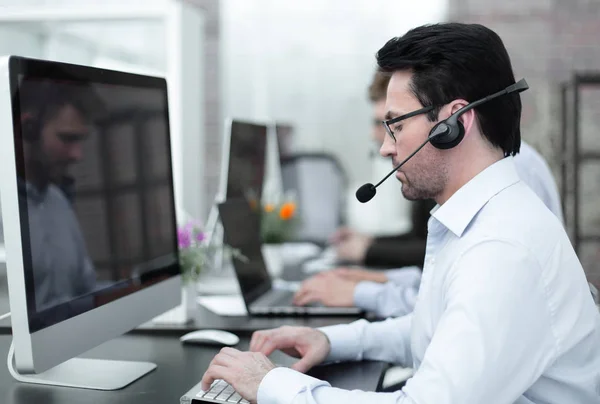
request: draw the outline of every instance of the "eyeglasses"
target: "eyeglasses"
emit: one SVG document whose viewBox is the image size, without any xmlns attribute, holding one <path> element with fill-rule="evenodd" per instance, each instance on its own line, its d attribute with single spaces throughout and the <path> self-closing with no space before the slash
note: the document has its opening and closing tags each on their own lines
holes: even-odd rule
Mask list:
<svg viewBox="0 0 600 404">
<path fill-rule="evenodd" d="M 428 106 L 412 112 L 402 115 L 398 117 L 387 120 L 381 122 L 385 128 L 388 134 L 396 143 L 396 139 L 394 133 L 390 126 L 398 122 L 411 117 L 422 114 L 432 111 L 436 107 L 432 106 Z"/>
</svg>

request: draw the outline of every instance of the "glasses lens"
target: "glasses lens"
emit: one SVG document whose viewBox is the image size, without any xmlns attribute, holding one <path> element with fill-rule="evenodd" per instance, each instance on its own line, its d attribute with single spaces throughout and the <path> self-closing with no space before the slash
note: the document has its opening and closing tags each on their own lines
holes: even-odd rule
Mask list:
<svg viewBox="0 0 600 404">
<path fill-rule="evenodd" d="M 386 121 L 383 121 L 382 123 L 386 130 L 386 131 L 391 138 L 392 138 L 395 143 L 396 141 L 396 139 L 393 133 L 393 132 Z"/>
</svg>

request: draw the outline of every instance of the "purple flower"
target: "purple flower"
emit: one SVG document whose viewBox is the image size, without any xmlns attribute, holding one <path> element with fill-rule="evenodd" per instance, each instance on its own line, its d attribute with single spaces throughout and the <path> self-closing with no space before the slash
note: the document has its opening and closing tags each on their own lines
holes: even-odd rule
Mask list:
<svg viewBox="0 0 600 404">
<path fill-rule="evenodd" d="M 189 230 L 184 227 L 185 228 L 180 228 L 177 233 L 178 239 L 178 244 L 180 249 L 189 248 L 191 245 L 192 240 L 191 238 L 191 234 L 190 230 Z"/>
<path fill-rule="evenodd" d="M 206 237 L 204 233 L 200 231 L 198 231 L 195 236 L 196 241 L 198 242 L 202 242 Z"/>
</svg>

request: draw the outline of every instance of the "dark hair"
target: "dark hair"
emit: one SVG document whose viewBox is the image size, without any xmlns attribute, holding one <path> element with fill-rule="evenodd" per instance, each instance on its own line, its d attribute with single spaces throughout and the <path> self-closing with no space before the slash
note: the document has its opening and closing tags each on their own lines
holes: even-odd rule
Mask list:
<svg viewBox="0 0 600 404">
<path fill-rule="evenodd" d="M 369 98 L 371 102 L 378 102 L 386 99 L 387 93 L 387 89 L 390 79 L 390 75 L 379 71 L 376 71 L 373 78 L 371 83 L 368 89 Z"/>
<path fill-rule="evenodd" d="M 431 121 L 435 121 L 442 106 L 456 99 L 463 99 L 472 102 L 503 89 L 515 82 L 509 56 L 500 37 L 493 31 L 479 24 L 442 23 L 421 26 L 408 31 L 405 35 L 391 39 L 377 52 L 377 62 L 382 72 L 392 73 L 396 71 L 407 70 L 413 73 L 411 86 L 414 94 L 423 106 L 433 106 L 437 108 L 427 115 Z M 497 99 L 476 108 L 475 112 L 482 132 L 491 144 L 502 149 L 505 155 L 515 155 L 520 149 L 520 130 L 521 102 L 519 94 L 511 94 Z"/>
<path fill-rule="evenodd" d="M 46 80 L 26 79 L 20 83 L 18 98 L 20 102 L 21 114 L 30 114 L 42 124 L 53 118 L 65 106 L 70 105 L 80 112 L 85 119 L 91 122 L 99 118 L 104 112 L 105 107 L 99 97 L 88 84 L 72 82 L 59 82 Z"/>
</svg>

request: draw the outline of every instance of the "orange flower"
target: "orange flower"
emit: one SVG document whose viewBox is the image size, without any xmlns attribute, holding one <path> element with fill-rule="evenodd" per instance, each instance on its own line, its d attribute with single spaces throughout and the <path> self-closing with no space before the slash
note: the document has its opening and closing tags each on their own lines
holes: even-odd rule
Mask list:
<svg viewBox="0 0 600 404">
<path fill-rule="evenodd" d="M 288 202 L 283 204 L 279 212 L 279 215 L 282 220 L 287 220 L 291 219 L 294 215 L 296 207 L 294 203 L 290 202 Z"/>
<path fill-rule="evenodd" d="M 265 204 L 264 208 L 265 212 L 269 213 L 274 211 L 275 207 L 273 204 L 267 203 L 269 204 Z"/>
</svg>

